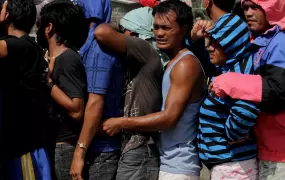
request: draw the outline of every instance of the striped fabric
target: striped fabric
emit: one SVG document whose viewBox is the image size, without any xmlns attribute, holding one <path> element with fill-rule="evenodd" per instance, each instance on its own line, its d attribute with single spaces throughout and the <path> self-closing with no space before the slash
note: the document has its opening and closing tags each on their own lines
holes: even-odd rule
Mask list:
<svg viewBox="0 0 285 180">
<path fill-rule="evenodd" d="M 256 156 L 256 146 L 252 130 L 252 128 L 255 124 L 259 111 L 255 104 L 250 102 L 233 99 L 229 97 L 221 99 L 208 94 L 200 109 L 198 142 L 199 156 L 204 163 L 209 163 L 217 164 L 227 162 L 245 160 L 250 159 Z M 231 14 L 226 14 L 217 21 L 213 29 L 209 32 L 210 36 L 221 45 L 228 57 L 226 64 L 222 67 L 217 67 L 220 73 L 235 72 L 246 74 L 251 74 L 253 71 L 253 66 L 252 61 L 249 57 L 248 50 L 250 46 L 250 35 L 246 24 L 238 16 Z M 233 144 L 230 142 L 237 142 Z"/>
<path fill-rule="evenodd" d="M 23 155 L 19 158 L 13 159 L 14 160 L 9 160 L 8 165 L 8 180 L 51 180 L 51 172 L 49 159 L 48 155 L 47 150 L 43 149 L 39 149 L 32 152 Z"/>
</svg>

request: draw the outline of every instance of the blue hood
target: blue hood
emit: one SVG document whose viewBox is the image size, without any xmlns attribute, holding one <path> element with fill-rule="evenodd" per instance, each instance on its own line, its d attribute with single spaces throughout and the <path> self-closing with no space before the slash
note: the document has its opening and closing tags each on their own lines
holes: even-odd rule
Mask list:
<svg viewBox="0 0 285 180">
<path fill-rule="evenodd" d="M 246 23 L 238 16 L 233 14 L 225 14 L 216 22 L 213 28 L 208 32 L 211 37 L 219 43 L 224 51 L 228 58 L 226 63 L 227 64 L 222 67 L 218 67 L 227 70 L 231 67 L 240 62 L 241 59 L 248 57 L 250 53 L 249 48 L 251 44 L 250 43 L 250 32 L 248 28 Z"/>
</svg>

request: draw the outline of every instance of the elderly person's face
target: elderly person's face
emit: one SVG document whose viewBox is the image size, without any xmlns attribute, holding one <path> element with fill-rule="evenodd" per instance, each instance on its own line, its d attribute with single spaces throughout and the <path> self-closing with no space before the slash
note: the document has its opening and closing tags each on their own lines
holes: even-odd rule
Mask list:
<svg viewBox="0 0 285 180">
<path fill-rule="evenodd" d="M 266 18 L 266 16 L 264 11 L 262 8 L 251 1 L 250 0 L 246 0 L 242 5 L 243 10 L 246 18 L 246 21 L 250 30 L 253 34 L 258 35 L 263 33 L 270 28 L 270 26 Z"/>
</svg>

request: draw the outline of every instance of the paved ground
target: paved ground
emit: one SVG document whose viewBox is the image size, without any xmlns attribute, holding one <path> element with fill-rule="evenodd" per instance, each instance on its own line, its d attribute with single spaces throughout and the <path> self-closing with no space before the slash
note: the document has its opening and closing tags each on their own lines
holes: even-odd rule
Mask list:
<svg viewBox="0 0 285 180">
<path fill-rule="evenodd" d="M 204 166 L 203 167 L 203 168 L 201 172 L 200 179 L 201 180 L 210 180 L 210 177 L 208 169 Z"/>
</svg>

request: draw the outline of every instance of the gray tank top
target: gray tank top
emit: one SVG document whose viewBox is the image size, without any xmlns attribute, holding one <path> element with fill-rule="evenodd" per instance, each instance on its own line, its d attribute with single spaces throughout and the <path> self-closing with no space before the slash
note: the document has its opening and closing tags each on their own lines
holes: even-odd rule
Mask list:
<svg viewBox="0 0 285 180">
<path fill-rule="evenodd" d="M 200 175 L 200 163 L 196 146 L 196 139 L 198 127 L 198 117 L 200 108 L 202 101 L 195 103 L 191 103 L 187 104 L 184 111 L 182 115 L 178 121 L 175 127 L 161 132 L 160 137 L 161 166 L 161 170 L 169 173 L 190 174 L 196 176 Z M 171 85 L 170 74 L 173 68 L 181 59 L 187 55 L 195 56 L 191 51 L 186 51 L 166 70 L 163 77 L 162 90 L 163 99 L 162 112 L 165 108 L 166 99 Z"/>
</svg>

